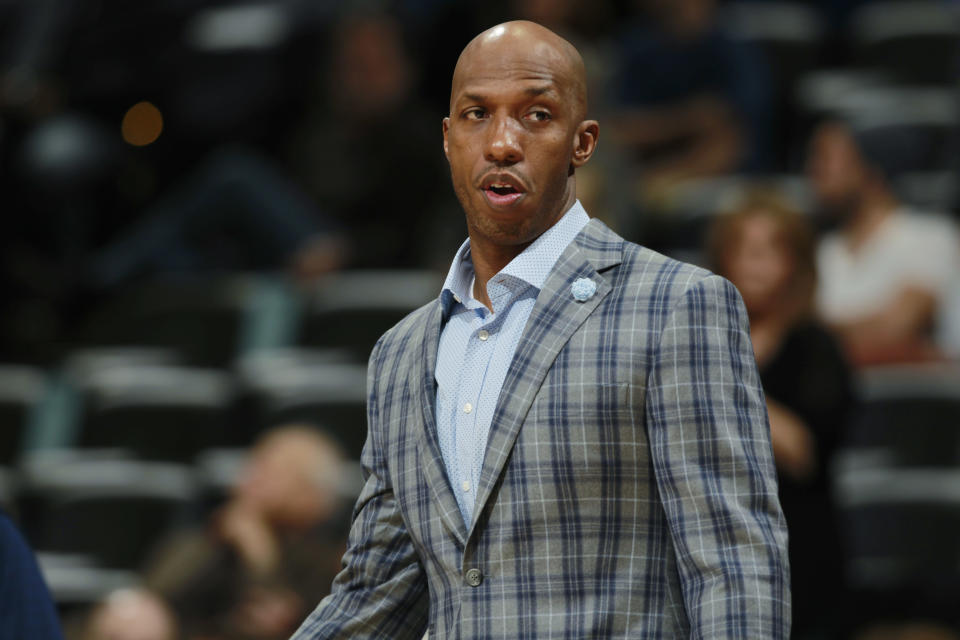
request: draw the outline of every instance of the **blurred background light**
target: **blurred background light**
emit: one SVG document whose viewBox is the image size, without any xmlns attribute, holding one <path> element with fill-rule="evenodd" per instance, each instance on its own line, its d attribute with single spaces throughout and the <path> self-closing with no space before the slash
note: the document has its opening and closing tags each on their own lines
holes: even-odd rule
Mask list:
<svg viewBox="0 0 960 640">
<path fill-rule="evenodd" d="M 280 7 L 267 5 L 249 5 L 234 7 L 222 7 L 199 12 L 187 27 L 186 39 L 195 49 L 211 51 L 241 49 L 266 49 L 279 43 L 286 37 L 289 27 L 286 15 Z"/>
<path fill-rule="evenodd" d="M 122 121 L 121 128 L 124 141 L 135 146 L 145 146 L 157 141 L 163 129 L 163 116 L 157 107 L 148 101 L 141 101 L 134 105 L 126 112 Z"/>
</svg>

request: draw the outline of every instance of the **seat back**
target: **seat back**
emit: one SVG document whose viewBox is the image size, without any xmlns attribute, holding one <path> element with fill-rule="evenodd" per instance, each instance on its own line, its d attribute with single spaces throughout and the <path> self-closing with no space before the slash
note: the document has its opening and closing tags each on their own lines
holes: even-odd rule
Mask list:
<svg viewBox="0 0 960 640">
<path fill-rule="evenodd" d="M 955 67 L 960 41 L 960 15 L 952 3 L 930 0 L 894 1 L 865 3 L 852 17 L 852 33 L 855 62 L 862 66 L 885 71 L 901 82 L 949 85 L 955 78 Z"/>
<path fill-rule="evenodd" d="M 24 442 L 25 431 L 32 410 L 41 399 L 46 389 L 47 377 L 41 370 L 30 367 L 11 365 L 0 365 L 0 465 L 9 465 L 14 463 L 20 455 Z"/>
<path fill-rule="evenodd" d="M 189 462 L 202 450 L 225 444 L 229 427 L 229 412 L 233 398 L 233 383 L 228 374 L 220 371 L 168 365 L 123 365 L 100 371 L 82 382 L 86 399 L 77 445 L 86 448 L 119 448 L 127 450 L 142 459 Z"/>
<path fill-rule="evenodd" d="M 135 289 L 121 293 L 106 303 L 94 314 L 81 334 L 81 344 L 91 347 L 149 347 L 174 349 L 189 363 L 202 366 L 225 366 L 231 363 L 238 353 L 247 313 L 247 305 L 257 290 L 254 278 L 203 278 L 181 281 L 163 281 L 140 285 Z"/>
<path fill-rule="evenodd" d="M 431 299 L 439 295 L 443 280 L 440 274 L 430 271 L 383 271 L 369 270 L 334 274 L 321 281 L 312 294 L 302 325 L 299 343 L 303 346 L 347 349 L 359 361 L 365 362 L 379 337 L 402 318 Z"/>
<path fill-rule="evenodd" d="M 35 455 L 24 467 L 20 501 L 25 531 L 33 547 L 39 551 L 88 555 L 101 567 L 133 569 L 140 567 L 153 545 L 166 533 L 183 521 L 195 496 L 196 484 L 192 470 L 186 467 L 165 463 L 151 463 L 113 457 L 109 458 L 75 452 Z"/>
<path fill-rule="evenodd" d="M 241 378 L 251 397 L 251 404 L 260 430 L 283 423 L 302 422 L 317 425 L 338 440 L 344 447 L 349 458 L 358 459 L 367 435 L 366 404 L 366 387 L 367 365 L 354 362 L 336 362 L 308 350 L 287 350 L 273 353 L 262 353 L 246 362 L 241 371 Z"/>
<path fill-rule="evenodd" d="M 950 616 L 960 595 L 960 371 L 954 366 L 920 366 L 885 366 L 861 372 L 859 382 L 862 405 L 848 431 L 848 437 L 834 465 L 835 494 L 846 550 L 846 571 L 858 614 L 865 620 L 878 616 L 919 615 L 938 617 Z"/>
</svg>

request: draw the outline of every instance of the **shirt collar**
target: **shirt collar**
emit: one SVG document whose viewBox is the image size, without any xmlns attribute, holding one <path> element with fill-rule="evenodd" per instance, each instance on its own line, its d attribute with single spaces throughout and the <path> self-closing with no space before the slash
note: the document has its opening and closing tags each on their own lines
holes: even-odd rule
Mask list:
<svg viewBox="0 0 960 640">
<path fill-rule="evenodd" d="M 561 219 L 537 238 L 499 272 L 520 279 L 539 290 L 562 253 L 589 221 L 589 216 L 578 199 Z M 472 283 L 475 276 L 470 251 L 470 241 L 468 237 L 463 243 L 454 258 L 441 291 L 440 301 L 445 317 L 454 303 L 472 299 Z"/>
</svg>

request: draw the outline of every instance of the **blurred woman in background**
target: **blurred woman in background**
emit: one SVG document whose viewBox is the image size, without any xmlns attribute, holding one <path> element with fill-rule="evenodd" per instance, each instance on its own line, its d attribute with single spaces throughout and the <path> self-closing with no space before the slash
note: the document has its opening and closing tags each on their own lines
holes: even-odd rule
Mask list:
<svg viewBox="0 0 960 640">
<path fill-rule="evenodd" d="M 739 208 L 718 217 L 711 231 L 708 250 L 713 270 L 732 281 L 743 297 L 751 325 L 751 336 L 767 402 L 773 447 L 779 478 L 781 503 L 789 526 L 793 601 L 793 638 L 834 637 L 840 624 L 836 613 L 842 610 L 842 557 L 834 510 L 831 502 L 828 468 L 853 399 L 850 372 L 834 339 L 811 317 L 816 281 L 813 234 L 806 219 L 773 194 L 758 192 L 750 195 Z"/>
</svg>

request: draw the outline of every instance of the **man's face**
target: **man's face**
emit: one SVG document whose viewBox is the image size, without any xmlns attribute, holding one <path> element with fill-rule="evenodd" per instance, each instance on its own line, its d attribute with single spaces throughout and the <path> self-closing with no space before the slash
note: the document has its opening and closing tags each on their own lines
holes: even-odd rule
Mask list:
<svg viewBox="0 0 960 640">
<path fill-rule="evenodd" d="M 444 148 L 450 167 L 454 189 L 465 212 L 472 240 L 500 246 L 514 246 L 529 243 L 554 224 L 574 201 L 573 168 L 585 162 L 582 151 L 576 152 L 582 126 L 569 83 L 548 50 L 542 58 L 497 50 L 488 55 L 477 55 L 461 62 L 452 92 L 450 116 L 443 122 Z"/>
<path fill-rule="evenodd" d="M 807 171 L 813 189 L 822 206 L 831 212 L 843 213 L 853 205 L 866 179 L 866 169 L 850 132 L 842 125 L 829 122 L 818 129 L 811 140 Z"/>
</svg>

